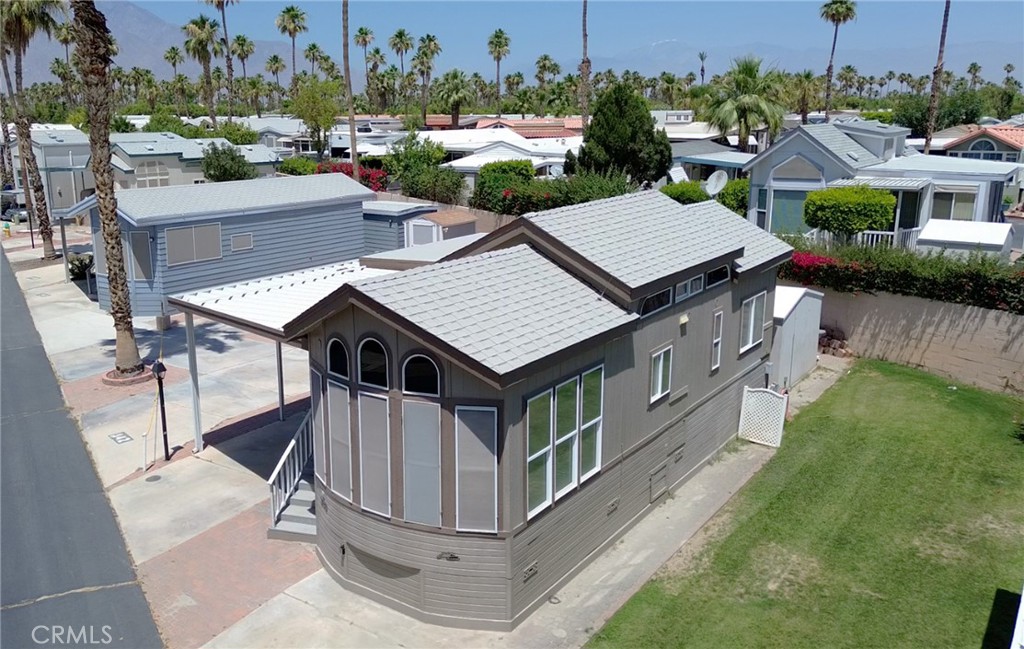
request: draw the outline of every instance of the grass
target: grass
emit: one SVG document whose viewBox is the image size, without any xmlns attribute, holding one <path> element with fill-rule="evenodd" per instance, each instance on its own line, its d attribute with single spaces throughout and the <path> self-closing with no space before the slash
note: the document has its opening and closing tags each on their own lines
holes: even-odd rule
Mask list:
<svg viewBox="0 0 1024 649">
<path fill-rule="evenodd" d="M 862 361 L 842 381 L 788 425 L 781 450 L 720 515 L 723 530 L 682 568 L 664 570 L 628 601 L 590 641 L 589 647 L 950 647 L 1009 646 L 1013 617 L 985 636 L 994 602 L 1020 590 L 1024 564 L 1024 403 L 1014 398 L 963 387 L 951 391 L 948 381 L 912 369 L 880 362 Z"/>
</svg>

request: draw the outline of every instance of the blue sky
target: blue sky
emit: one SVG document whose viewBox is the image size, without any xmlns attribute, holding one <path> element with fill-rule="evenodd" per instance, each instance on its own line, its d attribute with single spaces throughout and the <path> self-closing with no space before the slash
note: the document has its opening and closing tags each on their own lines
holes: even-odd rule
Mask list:
<svg viewBox="0 0 1024 649">
<path fill-rule="evenodd" d="M 725 70 L 730 57 L 750 52 L 778 58 L 782 68 L 807 67 L 823 72 L 832 29 L 818 18 L 819 2 L 784 2 L 768 0 L 742 2 L 681 0 L 654 2 L 591 0 L 589 7 L 590 56 L 614 60 L 633 50 L 633 54 L 617 60 L 635 61 L 644 59 L 636 50 L 667 40 L 678 72 L 697 69 L 696 52 L 702 48 L 718 54 L 709 60 L 708 75 Z M 499 26 L 511 35 L 511 54 L 503 69 L 527 71 L 539 54 L 546 53 L 561 61 L 578 60 L 580 45 L 580 2 L 555 0 L 506 2 L 352 1 L 350 5 L 352 32 L 358 26 L 370 26 L 386 53 L 386 38 L 401 26 L 418 36 L 428 32 L 437 35 L 443 47 L 438 68 L 460 67 L 469 70 L 493 70 L 485 45 L 488 34 Z M 838 61 L 847 50 L 865 74 L 901 69 L 901 56 L 885 48 L 912 49 L 914 68 L 934 64 L 943 2 L 878 0 L 858 3 L 859 19 L 840 29 Z M 1002 63 L 1014 62 L 1020 75 L 1024 68 L 1024 2 L 1010 0 L 1003 2 L 959 0 L 952 3 L 947 49 L 953 66 L 980 56 L 986 77 L 1002 79 Z M 253 39 L 283 40 L 273 21 L 287 1 L 243 0 L 227 9 L 231 34 L 243 33 Z M 341 1 L 293 1 L 307 12 L 310 31 L 299 38 L 300 47 L 314 40 L 341 64 Z M 213 14 L 212 8 L 199 2 L 151 0 L 136 3 L 171 23 L 182 24 L 201 12 Z M 805 62 L 792 52 L 809 51 Z M 912 70 L 921 75 L 929 69 Z"/>
</svg>

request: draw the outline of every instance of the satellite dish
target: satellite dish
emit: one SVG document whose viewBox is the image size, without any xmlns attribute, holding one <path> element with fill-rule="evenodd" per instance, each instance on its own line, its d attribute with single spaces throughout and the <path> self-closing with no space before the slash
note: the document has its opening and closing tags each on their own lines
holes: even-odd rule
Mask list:
<svg viewBox="0 0 1024 649">
<path fill-rule="evenodd" d="M 706 192 L 713 198 L 723 189 L 728 181 L 728 176 L 726 172 L 722 170 L 717 170 L 709 177 L 706 183 Z"/>
</svg>

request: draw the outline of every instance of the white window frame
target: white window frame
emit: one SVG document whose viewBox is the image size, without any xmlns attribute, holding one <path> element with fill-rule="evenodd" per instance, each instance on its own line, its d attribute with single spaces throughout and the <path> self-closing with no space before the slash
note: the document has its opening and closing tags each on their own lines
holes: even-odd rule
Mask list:
<svg viewBox="0 0 1024 649">
<path fill-rule="evenodd" d="M 425 401 L 409 400 L 409 403 L 415 403 L 435 406 L 437 410 L 438 432 L 438 465 L 440 473 L 438 483 L 438 528 L 443 525 L 443 479 L 441 440 L 442 431 L 441 414 L 442 409 L 440 403 L 435 401 Z M 403 456 L 402 478 L 404 499 L 408 500 L 407 462 L 405 424 L 403 420 L 402 440 Z M 407 521 L 420 525 L 434 526 L 429 524 L 416 521 Z M 456 466 L 456 491 L 458 487 L 458 470 Z M 403 403 L 402 415 L 405 420 L 405 403 Z M 456 434 L 456 448 L 458 442 Z M 456 458 L 458 454 L 456 449 Z"/>
<path fill-rule="evenodd" d="M 581 395 L 580 375 L 576 375 L 554 387 L 553 407 L 554 417 L 552 421 L 552 466 L 551 489 L 555 490 L 554 499 L 558 500 L 575 489 L 579 483 L 579 436 L 581 415 L 580 411 L 582 404 L 580 399 Z M 558 413 L 558 395 L 559 389 L 573 382 L 576 384 L 575 395 L 574 429 L 560 438 L 559 434 L 557 417 Z M 572 464 L 572 480 L 559 491 L 556 483 L 558 447 L 564 444 L 571 444 Z"/>
<path fill-rule="evenodd" d="M 551 505 L 553 501 L 553 460 L 554 450 L 552 442 L 555 414 L 554 409 L 555 398 L 552 390 L 548 389 L 527 400 L 527 407 L 525 424 L 527 459 L 526 465 L 527 483 L 526 500 L 528 511 L 528 519 L 533 517 Z M 529 454 L 529 411 L 531 403 L 545 396 L 549 398 L 548 414 L 549 420 L 548 442 L 546 446 L 532 455 Z M 547 453 L 545 465 L 546 487 L 546 496 L 543 502 L 529 510 L 529 464 Z"/>
<path fill-rule="evenodd" d="M 310 420 L 309 424 L 313 433 L 313 442 L 315 450 L 318 441 L 322 447 L 322 456 L 324 460 L 324 465 L 316 467 L 314 450 L 314 474 L 325 485 L 329 485 L 326 463 L 328 461 L 330 442 L 327 432 L 328 422 L 327 423 L 326 401 L 324 393 L 324 374 L 310 366 L 311 409 L 309 414 Z M 321 413 L 321 428 L 317 431 L 316 420 L 316 412 L 312 409 L 313 403 L 313 375 L 320 386 L 320 392 L 319 401 Z"/>
<path fill-rule="evenodd" d="M 498 411 L 496 407 L 490 406 L 466 406 L 456 405 L 455 410 L 454 424 L 457 430 L 460 411 L 481 411 L 493 413 L 495 425 L 493 435 L 495 452 L 493 456 L 494 460 L 494 505 L 495 517 L 493 529 L 482 529 L 462 528 L 459 522 L 459 473 L 458 466 L 455 467 L 456 513 L 456 531 L 495 534 L 498 530 L 498 520 L 500 513 L 498 506 L 498 466 L 497 462 L 498 442 Z M 455 457 L 457 463 L 458 455 L 458 433 L 456 429 L 455 440 Z"/>
<path fill-rule="evenodd" d="M 675 303 L 679 303 L 689 298 L 697 295 L 704 291 L 704 275 L 701 274 L 676 284 L 675 289 Z"/>
<path fill-rule="evenodd" d="M 731 277 L 731 272 L 728 265 L 723 265 L 710 270 L 704 275 L 708 276 L 711 273 L 715 271 L 721 270 L 722 268 L 726 268 L 726 275 L 725 279 L 720 280 L 712 284 L 706 276 L 704 290 L 706 290 L 718 286 L 724 283 L 728 282 Z"/>
<path fill-rule="evenodd" d="M 673 290 L 672 286 L 667 288 L 653 293 L 645 297 L 641 302 L 637 312 L 642 318 L 646 318 L 665 310 L 673 305 Z M 643 308 L 646 303 L 653 298 L 667 292 L 668 294 L 668 300 L 665 305 L 647 313 L 643 313 Z"/>
<path fill-rule="evenodd" d="M 932 214 L 934 219 L 941 220 L 945 220 L 966 222 L 974 220 L 974 215 L 977 209 L 978 197 L 978 193 L 966 191 L 961 192 L 951 191 L 934 191 L 932 199 Z M 957 202 L 957 196 L 961 195 L 972 196 L 972 215 L 970 219 L 962 219 L 954 218 L 953 214 L 955 213 Z M 935 198 L 941 194 L 948 194 L 952 197 L 950 201 L 950 210 L 948 217 L 935 216 Z"/>
<path fill-rule="evenodd" d="M 650 396 L 650 403 L 652 404 L 668 395 L 671 390 L 671 377 L 672 350 L 673 346 L 670 344 L 653 352 L 650 357 L 651 358 L 650 369 L 651 373 L 649 386 Z M 667 383 L 662 386 L 662 377 L 666 362 L 669 369 Z M 655 393 L 656 381 L 659 391 Z"/>
<path fill-rule="evenodd" d="M 349 380 L 350 358 L 347 347 L 342 339 L 337 337 L 331 337 L 328 341 L 326 348 L 326 353 L 324 361 L 324 365 L 327 369 L 327 374 L 332 377 L 339 378 L 345 380 Z M 330 355 L 331 346 L 335 343 L 340 344 L 345 351 L 346 359 L 349 360 L 345 369 L 344 375 L 331 370 Z"/>
<path fill-rule="evenodd" d="M 329 487 L 334 494 L 348 502 L 352 502 L 353 488 L 352 475 L 352 444 L 351 425 L 348 426 L 348 445 L 349 451 L 348 456 L 344 459 L 348 464 L 348 490 L 349 496 L 345 496 L 336 489 L 333 472 L 335 464 L 333 432 L 330 427 L 331 395 L 330 386 L 333 385 L 344 390 L 345 394 L 345 401 L 344 406 L 345 416 L 349 416 L 349 411 L 351 399 L 351 391 L 348 386 L 337 380 L 334 374 L 327 372 L 327 389 L 326 398 L 322 397 L 322 401 L 326 402 L 326 409 L 324 421 L 326 432 L 325 436 L 328 443 L 327 454 L 332 469 L 330 473 L 325 472 L 325 476 L 330 478 Z"/>
<path fill-rule="evenodd" d="M 405 222 L 405 237 L 406 247 L 411 247 L 417 245 L 429 245 L 427 244 L 418 244 L 414 243 L 415 239 L 414 232 L 417 227 L 423 228 L 430 227 L 432 232 L 432 241 L 429 243 L 435 243 L 444 239 L 440 226 L 426 219 L 419 218 L 415 218 Z"/>
<path fill-rule="evenodd" d="M 764 331 L 763 314 L 760 322 L 754 317 L 756 313 L 756 300 L 761 299 L 764 303 L 762 307 L 762 315 L 766 310 L 766 291 L 762 291 L 743 301 L 741 307 L 740 348 L 740 354 L 741 354 L 761 344 L 764 338 Z M 749 323 L 744 323 L 743 312 L 749 302 L 751 305 Z M 749 336 L 750 342 L 746 341 Z"/>
<path fill-rule="evenodd" d="M 242 233 L 232 234 L 230 237 L 230 248 L 231 252 L 239 252 L 250 251 L 254 249 L 254 235 L 250 232 Z M 235 246 L 236 237 L 245 237 L 249 237 L 249 243 L 248 247 Z"/>
<path fill-rule="evenodd" d="M 384 390 L 389 390 L 391 382 L 390 379 L 390 361 L 387 347 L 376 337 L 370 336 L 360 342 L 357 349 L 357 382 L 362 386 Z M 361 358 L 363 346 L 370 341 L 376 342 L 380 346 L 384 353 L 385 361 L 385 381 L 387 385 L 382 386 L 365 382 L 362 376 L 362 362 Z"/>
<path fill-rule="evenodd" d="M 393 500 L 391 478 L 390 417 L 390 401 L 387 395 L 372 392 L 358 391 L 357 399 L 364 397 L 383 400 L 386 404 L 385 411 L 385 435 L 387 447 L 387 456 L 388 478 L 387 482 L 388 488 L 388 506 L 386 512 L 381 512 L 366 506 L 362 496 L 365 492 L 364 486 L 366 473 L 363 469 L 363 437 L 362 418 L 363 410 L 361 404 L 358 404 L 358 417 L 357 421 L 359 428 L 358 432 L 360 443 L 359 463 L 360 467 L 360 506 L 362 510 L 378 514 L 390 518 Z"/>
<path fill-rule="evenodd" d="M 716 311 L 713 315 L 712 344 L 711 347 L 711 371 L 717 370 L 720 366 L 721 362 L 722 342 L 724 326 L 724 311 Z"/>
<path fill-rule="evenodd" d="M 190 264 L 221 260 L 223 259 L 222 230 L 221 222 L 208 223 L 197 226 L 170 227 L 164 229 L 165 259 L 168 268 L 183 266 Z M 192 259 L 185 261 L 174 263 L 169 262 L 170 255 L 167 249 L 168 239 L 168 232 L 191 229 L 192 237 Z M 210 226 L 216 226 L 217 230 L 218 248 L 218 256 L 198 259 L 196 253 L 195 231 L 197 227 L 208 227 Z"/>
<path fill-rule="evenodd" d="M 979 138 L 970 145 L 969 151 L 973 151 L 985 153 L 986 152 L 997 152 L 998 148 L 994 142 L 985 138 Z"/>
<path fill-rule="evenodd" d="M 164 187 L 169 186 L 169 169 L 166 164 L 158 160 L 148 160 L 140 163 L 134 171 L 136 179 L 136 187 L 141 188 L 147 188 Z"/>
<path fill-rule="evenodd" d="M 402 380 L 402 390 L 403 394 L 408 395 L 435 398 L 439 398 L 441 390 L 441 375 L 437 364 L 429 357 L 424 354 L 415 353 L 408 356 L 402 364 L 401 374 Z M 415 358 L 421 358 L 427 360 L 433 366 L 437 377 L 438 393 L 426 393 L 410 391 L 406 387 L 406 377 L 405 370 L 408 363 Z"/>
<path fill-rule="evenodd" d="M 579 480 L 580 484 L 597 474 L 602 468 L 603 416 L 604 376 L 604 365 L 602 364 L 580 374 L 579 401 L 580 424 L 579 429 L 579 442 L 580 456 L 582 452 L 582 436 L 583 430 L 597 424 L 596 449 L 596 459 L 595 466 L 586 473 L 581 473 Z M 584 377 L 595 372 L 600 372 L 601 397 L 598 417 L 588 422 L 582 421 L 583 413 Z M 579 464 L 580 471 L 582 471 L 582 457 Z"/>
</svg>

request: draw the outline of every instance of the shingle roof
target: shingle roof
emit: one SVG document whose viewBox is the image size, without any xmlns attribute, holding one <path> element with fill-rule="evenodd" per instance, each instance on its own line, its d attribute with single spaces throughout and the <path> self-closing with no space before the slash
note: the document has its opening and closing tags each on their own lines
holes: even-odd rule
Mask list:
<svg viewBox="0 0 1024 649">
<path fill-rule="evenodd" d="M 268 210 L 275 207 L 288 209 L 306 204 L 340 201 L 350 198 L 362 200 L 372 198 L 375 194 L 342 173 L 305 176 L 263 178 L 249 180 L 116 191 L 118 211 L 135 223 L 150 225 L 166 221 L 175 221 L 191 217 L 204 217 L 210 215 L 237 215 Z"/>
<path fill-rule="evenodd" d="M 422 214 L 422 218 L 441 226 L 446 227 L 473 223 L 477 223 L 477 217 L 467 210 L 460 210 L 452 209 L 442 211 Z"/>
<path fill-rule="evenodd" d="M 484 253 L 407 271 L 386 277 L 353 282 L 353 288 L 498 374 L 504 374 L 635 320 L 639 317 L 623 310 L 523 243 L 510 248 Z"/>
<path fill-rule="evenodd" d="M 883 161 L 858 143 L 851 137 L 832 124 L 802 125 L 799 130 L 841 159 L 843 163 L 852 168 L 859 169 L 882 162 Z"/>
<path fill-rule="evenodd" d="M 716 202 L 711 201 L 683 206 L 658 191 L 643 191 L 632 194 L 524 215 L 531 222 L 631 288 L 638 287 L 746 247 L 738 264 L 747 268 L 757 265 L 789 250 L 787 245 Z"/>
</svg>

